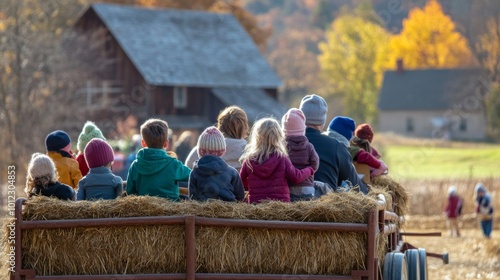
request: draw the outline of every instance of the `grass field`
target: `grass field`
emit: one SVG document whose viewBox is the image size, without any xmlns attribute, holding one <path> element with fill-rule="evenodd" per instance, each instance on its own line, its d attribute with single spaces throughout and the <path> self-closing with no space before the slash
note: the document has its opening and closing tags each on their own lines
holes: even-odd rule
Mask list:
<svg viewBox="0 0 500 280">
<path fill-rule="evenodd" d="M 500 166 L 500 145 L 456 142 L 441 142 L 430 140 L 409 139 L 399 138 L 389 135 L 383 135 L 379 142 L 374 143 L 375 147 L 379 148 L 383 156 L 383 160 L 388 164 L 391 176 L 397 179 L 455 179 L 500 177 L 500 171 L 497 166 Z"/>
</svg>

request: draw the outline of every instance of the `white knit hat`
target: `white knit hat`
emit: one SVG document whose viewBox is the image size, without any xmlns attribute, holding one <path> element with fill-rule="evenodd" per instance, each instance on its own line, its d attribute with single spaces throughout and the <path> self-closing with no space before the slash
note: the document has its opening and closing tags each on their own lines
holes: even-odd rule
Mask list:
<svg viewBox="0 0 500 280">
<path fill-rule="evenodd" d="M 198 149 L 197 151 L 200 158 L 205 155 L 223 156 L 226 151 L 226 145 L 225 140 L 221 132 L 215 127 L 211 126 L 206 129 L 200 136 L 198 140 Z"/>
<path fill-rule="evenodd" d="M 33 179 L 38 177 L 45 176 L 50 176 L 51 179 L 55 179 L 55 172 L 56 170 L 55 165 L 51 158 L 46 155 L 39 153 L 34 153 L 32 156 L 28 166 L 28 176 Z"/>
</svg>

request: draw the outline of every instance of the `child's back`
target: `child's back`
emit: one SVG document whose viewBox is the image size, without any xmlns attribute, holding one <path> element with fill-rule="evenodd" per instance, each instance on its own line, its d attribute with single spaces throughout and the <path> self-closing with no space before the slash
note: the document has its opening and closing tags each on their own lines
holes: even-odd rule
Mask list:
<svg viewBox="0 0 500 280">
<path fill-rule="evenodd" d="M 114 159 L 114 154 L 111 146 L 102 139 L 94 138 L 86 146 L 84 150 L 84 154 L 86 162 L 89 168 L 89 172 L 80 181 L 78 185 L 77 200 L 110 199 L 114 199 L 120 195 L 123 189 L 123 183 L 121 178 L 113 174 L 110 168 Z"/>
<path fill-rule="evenodd" d="M 319 158 L 312 144 L 310 143 L 305 135 L 306 124 L 305 123 L 305 117 L 303 113 L 300 109 L 292 108 L 282 117 L 282 127 L 286 137 L 287 152 L 294 167 L 301 169 L 308 167 L 312 167 L 316 171 L 319 166 Z M 291 201 L 294 201 L 308 199 L 312 199 L 315 193 L 314 184 L 314 176 L 312 175 L 303 181 L 296 184 L 289 182 Z"/>
<path fill-rule="evenodd" d="M 200 159 L 196 162 L 189 178 L 189 194 L 192 199 L 202 201 L 210 199 L 219 199 L 225 201 L 240 201 L 244 199 L 244 189 L 238 172 L 235 168 L 230 166 L 221 158 L 226 153 L 226 143 L 222 134 L 217 128 L 212 126 L 206 129 L 200 136 L 198 140 L 197 152 Z"/>
<path fill-rule="evenodd" d="M 257 203 L 266 199 L 290 202 L 290 193 L 288 185 L 288 180 L 295 184 L 303 181 L 314 173 L 314 169 L 310 166 L 300 170 L 295 168 L 288 157 L 283 133 L 278 122 L 271 118 L 265 118 L 256 122 L 253 126 L 249 144 L 248 144 L 242 157 L 243 162 L 240 174 L 243 184 L 249 190 L 249 203 Z"/>
<path fill-rule="evenodd" d="M 45 141 L 47 151 L 47 155 L 52 159 L 59 175 L 59 182 L 70 186 L 74 189 L 77 189 L 78 183 L 82 177 L 78 162 L 74 159 L 71 150 L 71 141 L 69 136 L 65 131 L 58 130 L 48 134 Z"/>
<path fill-rule="evenodd" d="M 57 181 L 57 175 L 55 166 L 52 160 L 47 156 L 36 152 L 32 157 L 28 166 L 27 174 L 26 187 L 25 191 L 29 197 L 40 195 L 51 197 L 55 197 L 64 200 L 75 200 L 75 191 L 70 186 L 61 183 Z"/>
<path fill-rule="evenodd" d="M 141 126 L 142 144 L 144 148 L 138 151 L 136 158 L 129 168 L 127 179 L 127 194 L 158 196 L 171 199 L 175 201 L 179 200 L 179 190 L 178 181 L 188 181 L 191 170 L 185 166 L 178 160 L 168 155 L 165 149 L 168 147 L 168 125 L 165 121 L 157 119 L 150 119 Z"/>
</svg>

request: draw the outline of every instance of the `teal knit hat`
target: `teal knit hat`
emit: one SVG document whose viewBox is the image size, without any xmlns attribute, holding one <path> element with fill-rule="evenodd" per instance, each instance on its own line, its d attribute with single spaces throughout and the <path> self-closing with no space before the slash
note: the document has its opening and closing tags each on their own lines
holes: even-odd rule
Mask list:
<svg viewBox="0 0 500 280">
<path fill-rule="evenodd" d="M 105 141 L 106 139 L 103 135 L 101 131 L 93 122 L 89 121 L 87 121 L 84 126 L 83 129 L 78 138 L 77 147 L 78 150 L 82 152 L 84 151 L 86 146 L 89 141 L 95 138 L 101 139 Z"/>
</svg>

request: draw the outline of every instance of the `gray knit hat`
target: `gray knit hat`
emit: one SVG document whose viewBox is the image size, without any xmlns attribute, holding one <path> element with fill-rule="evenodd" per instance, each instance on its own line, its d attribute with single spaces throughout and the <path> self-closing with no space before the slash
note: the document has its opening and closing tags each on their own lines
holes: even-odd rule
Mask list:
<svg viewBox="0 0 500 280">
<path fill-rule="evenodd" d="M 206 129 L 200 136 L 198 140 L 198 149 L 197 151 L 200 158 L 205 155 L 223 156 L 226 151 L 226 145 L 224 137 L 220 131 L 216 127 L 212 126 Z"/>
<path fill-rule="evenodd" d="M 27 168 L 28 177 L 32 179 L 43 176 L 50 176 L 51 179 L 55 179 L 56 170 L 55 165 L 51 158 L 46 155 L 39 153 L 34 153 L 32 156 Z"/>
<path fill-rule="evenodd" d="M 95 138 L 101 139 L 105 141 L 106 139 L 103 135 L 101 131 L 93 122 L 89 121 L 87 121 L 84 126 L 78 138 L 77 147 L 79 151 L 83 152 L 85 148 L 89 141 Z"/>
<path fill-rule="evenodd" d="M 306 125 L 322 125 L 326 123 L 327 111 L 327 104 L 325 100 L 320 96 L 313 94 L 311 95 L 307 95 L 303 98 L 301 102 L 300 107 L 306 118 Z"/>
</svg>

